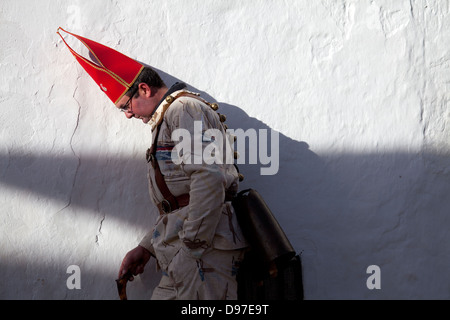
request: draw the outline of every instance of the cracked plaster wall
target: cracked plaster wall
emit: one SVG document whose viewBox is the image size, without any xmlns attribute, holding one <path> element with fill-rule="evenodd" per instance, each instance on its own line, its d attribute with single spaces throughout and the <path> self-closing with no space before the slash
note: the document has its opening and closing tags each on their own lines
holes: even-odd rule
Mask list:
<svg viewBox="0 0 450 320">
<path fill-rule="evenodd" d="M 242 187 L 254 187 L 264 195 L 303 260 L 306 299 L 450 299 L 448 268 L 450 263 L 449 236 L 450 143 L 449 79 L 449 0 L 365 0 L 279 1 L 255 0 L 242 2 L 228 1 L 43 1 L 7 0 L 0 3 L 0 105 L 0 299 L 116 299 L 115 278 L 123 255 L 137 244 L 158 213 L 148 199 L 144 155 L 150 139 L 149 128 L 136 121 L 125 120 L 72 57 L 55 32 L 59 26 L 112 47 L 159 70 L 168 84 L 182 80 L 211 100 L 219 102 L 231 128 L 273 129 L 280 133 L 280 168 L 275 176 L 259 176 L 259 165 L 244 165 L 241 169 L 247 177 Z M 153 263 L 129 288 L 130 299 L 148 299 L 155 284 Z M 379 265 L 381 272 L 381 290 L 369 290 L 366 286 L 368 265 Z M 81 271 L 81 290 L 66 288 L 67 266 L 78 265 Z"/>
</svg>

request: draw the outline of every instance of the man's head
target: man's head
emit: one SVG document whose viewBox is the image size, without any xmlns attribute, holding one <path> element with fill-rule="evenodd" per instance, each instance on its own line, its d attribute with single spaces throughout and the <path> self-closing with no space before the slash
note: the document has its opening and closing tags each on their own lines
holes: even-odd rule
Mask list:
<svg viewBox="0 0 450 320">
<path fill-rule="evenodd" d="M 128 119 L 133 118 L 141 119 L 144 123 L 148 123 L 157 105 L 167 91 L 167 88 L 165 84 L 158 74 L 150 67 L 145 67 L 124 96 L 116 103 L 116 107 L 123 111 Z"/>
<path fill-rule="evenodd" d="M 149 122 L 155 109 L 168 89 L 158 74 L 151 67 L 146 67 L 142 64 L 113 49 L 94 41 L 69 32 L 59 27 L 57 31 L 63 41 L 80 64 L 108 97 L 120 110 L 124 111 L 127 118 L 136 118 L 140 119 L 145 123 Z M 80 40 L 87 48 L 96 61 L 94 62 L 84 57 L 72 49 L 65 40 L 60 31 L 64 32 Z"/>
</svg>

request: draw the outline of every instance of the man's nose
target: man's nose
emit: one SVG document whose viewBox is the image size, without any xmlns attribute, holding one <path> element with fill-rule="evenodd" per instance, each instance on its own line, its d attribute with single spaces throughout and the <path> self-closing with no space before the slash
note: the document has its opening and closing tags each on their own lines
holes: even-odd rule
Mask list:
<svg viewBox="0 0 450 320">
<path fill-rule="evenodd" d="M 134 114 L 132 112 L 128 111 L 126 113 L 125 111 L 125 116 L 129 119 L 133 118 L 134 116 Z"/>
</svg>

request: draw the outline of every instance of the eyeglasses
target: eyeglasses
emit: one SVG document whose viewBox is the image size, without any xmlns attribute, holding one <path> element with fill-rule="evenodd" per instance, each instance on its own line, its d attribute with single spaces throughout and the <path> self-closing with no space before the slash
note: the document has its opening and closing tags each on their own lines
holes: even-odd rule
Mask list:
<svg viewBox="0 0 450 320">
<path fill-rule="evenodd" d="M 138 89 L 138 87 L 131 95 L 129 99 L 125 105 L 119 109 L 122 112 L 132 112 L 132 100 L 136 93 L 137 93 Z"/>
</svg>

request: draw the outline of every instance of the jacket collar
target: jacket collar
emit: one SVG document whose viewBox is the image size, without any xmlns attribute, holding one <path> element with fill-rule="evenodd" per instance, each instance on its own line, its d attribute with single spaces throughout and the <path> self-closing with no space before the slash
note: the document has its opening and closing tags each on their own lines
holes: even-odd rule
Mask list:
<svg viewBox="0 0 450 320">
<path fill-rule="evenodd" d="M 152 116 L 148 124 L 152 125 L 151 126 L 151 130 L 154 131 L 154 130 L 161 122 L 163 118 L 165 112 L 170 105 L 171 101 L 170 103 L 166 101 L 166 98 L 172 94 L 179 91 L 185 90 L 187 86 L 185 83 L 180 82 L 176 82 L 175 84 L 170 87 L 163 97 L 159 102 L 157 106 L 153 112 Z"/>
<path fill-rule="evenodd" d="M 181 82 L 177 82 L 171 86 L 160 101 L 159 100 L 158 106 L 155 110 L 165 101 L 166 97 L 175 92 L 186 88 L 187 86 L 185 83 Z"/>
</svg>

